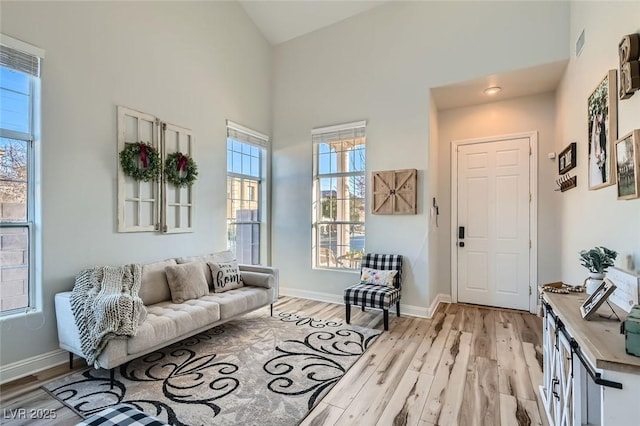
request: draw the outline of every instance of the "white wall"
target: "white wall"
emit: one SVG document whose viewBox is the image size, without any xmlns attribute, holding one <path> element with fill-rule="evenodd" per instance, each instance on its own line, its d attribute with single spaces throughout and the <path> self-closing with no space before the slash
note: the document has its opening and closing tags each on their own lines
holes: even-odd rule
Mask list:
<svg viewBox="0 0 640 426">
<path fill-rule="evenodd" d="M 333 300 L 341 300 L 344 287 L 357 281 L 357 274 L 311 270 L 311 212 L 312 148 L 310 140 L 310 128 L 367 119 L 367 174 L 380 170 L 418 168 L 418 214 L 414 216 L 366 216 L 366 250 L 374 252 L 397 252 L 407 257 L 403 290 L 403 304 L 408 305 L 412 313 L 424 314 L 439 289 L 430 280 L 430 264 L 429 215 L 431 196 L 441 195 L 431 177 L 430 146 L 430 88 L 487 75 L 566 59 L 568 55 L 567 39 L 569 16 L 568 4 L 556 2 L 400 2 L 386 5 L 276 47 L 274 58 L 274 85 L 273 128 L 274 132 L 273 263 L 281 268 L 281 285 L 295 294 L 325 293 Z M 441 219 L 446 213 L 445 203 L 441 203 Z M 440 171 L 439 180 L 447 177 Z"/>
<path fill-rule="evenodd" d="M 45 49 L 47 54 L 42 67 L 42 240 L 42 313 L 1 321 L 1 358 L 3 366 L 58 349 L 53 302 L 55 293 L 73 288 L 73 276 L 83 268 L 95 265 L 142 262 L 182 255 L 192 255 L 226 248 L 226 118 L 270 134 L 271 49 L 237 2 L 17 2 L 3 1 L 1 5 L 1 27 L 3 33 Z M 116 141 L 116 104 L 153 114 L 166 121 L 192 129 L 195 136 L 200 178 L 195 187 L 197 198 L 195 233 L 174 235 L 116 233 L 117 146 Z"/>
<path fill-rule="evenodd" d="M 631 2 L 575 2 L 571 4 L 571 22 L 569 42 L 572 50 L 581 31 L 585 28 L 585 43 L 581 57 L 572 56 L 562 83 L 558 90 L 558 118 L 556 151 L 561 151 L 569 142 L 576 141 L 578 162 L 574 173 L 578 176 L 578 187 L 564 193 L 560 200 L 560 232 L 562 280 L 573 285 L 582 283 L 588 272 L 579 263 L 578 252 L 600 244 L 618 251 L 622 260 L 628 255 L 634 256 L 636 268 L 640 273 L 640 200 L 617 201 L 616 185 L 589 192 L 587 183 L 588 153 L 587 115 L 586 110 L 587 98 L 609 69 L 618 69 L 618 44 L 625 34 L 640 33 L 640 2 Z M 618 101 L 618 133 L 621 137 L 632 130 L 640 128 L 640 92 L 629 99 Z M 624 266 L 624 262 L 618 261 L 618 266 Z"/>
<path fill-rule="evenodd" d="M 480 105 L 439 111 L 439 157 L 440 171 L 439 192 L 442 206 L 447 208 L 441 208 L 439 248 L 438 252 L 439 276 L 437 292 L 449 293 L 451 278 L 451 258 L 450 254 L 451 234 L 451 142 L 460 140 L 534 131 L 538 132 L 538 191 L 537 195 L 538 209 L 538 283 L 545 283 L 558 280 L 560 275 L 559 252 L 559 234 L 561 227 L 559 216 L 559 206 L 562 195 L 556 191 L 557 163 L 547 158 L 547 153 L 555 151 L 556 142 L 555 121 L 556 117 L 554 92 Z"/>
</svg>

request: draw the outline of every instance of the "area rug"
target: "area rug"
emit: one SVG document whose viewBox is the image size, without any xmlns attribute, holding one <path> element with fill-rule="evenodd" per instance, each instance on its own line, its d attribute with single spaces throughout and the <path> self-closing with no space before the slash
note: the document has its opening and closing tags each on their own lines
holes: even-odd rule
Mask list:
<svg viewBox="0 0 640 426">
<path fill-rule="evenodd" d="M 321 320 L 284 312 L 276 312 L 273 317 L 256 314 L 249 314 L 130 362 L 116 369 L 115 386 L 111 389 L 108 370 L 90 369 L 70 375 L 43 387 L 47 392 L 85 418 L 107 407 L 122 403 L 128 404 L 171 425 L 297 425 L 340 379 L 372 343 L 380 331 L 334 321 Z"/>
</svg>

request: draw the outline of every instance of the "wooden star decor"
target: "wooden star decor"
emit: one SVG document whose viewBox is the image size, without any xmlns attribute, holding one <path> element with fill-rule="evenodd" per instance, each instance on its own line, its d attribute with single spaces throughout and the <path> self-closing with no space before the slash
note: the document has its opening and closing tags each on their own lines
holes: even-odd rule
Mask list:
<svg viewBox="0 0 640 426">
<path fill-rule="evenodd" d="M 399 170 L 372 172 L 373 190 L 372 214 L 384 215 L 401 214 L 417 214 L 416 204 L 417 198 L 417 169 L 407 169 L 405 170 Z"/>
</svg>

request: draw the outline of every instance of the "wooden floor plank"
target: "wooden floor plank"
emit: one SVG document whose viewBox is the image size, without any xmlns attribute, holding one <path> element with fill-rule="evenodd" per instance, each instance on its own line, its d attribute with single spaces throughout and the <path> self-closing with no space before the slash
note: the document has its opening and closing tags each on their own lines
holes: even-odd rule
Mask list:
<svg viewBox="0 0 640 426">
<path fill-rule="evenodd" d="M 449 335 L 437 370 L 422 414 L 421 419 L 434 424 L 452 424 L 457 420 L 464 390 L 464 385 L 466 378 L 466 370 L 470 352 L 471 334 L 462 332 L 458 330 L 451 330 Z"/>
<path fill-rule="evenodd" d="M 524 356 L 521 342 L 517 335 L 511 314 L 507 312 L 496 312 L 496 338 L 498 365 L 499 387 L 500 393 L 513 396 L 518 398 L 536 401 L 536 393 L 532 387 L 528 369 Z"/>
<path fill-rule="evenodd" d="M 472 356 L 481 357 L 494 360 L 497 360 L 496 331 L 495 314 L 493 310 L 485 309 L 479 309 L 473 326 L 472 349 L 471 354 Z"/>
<path fill-rule="evenodd" d="M 407 370 L 395 391 L 391 399 L 384 410 L 377 423 L 378 426 L 399 425 L 415 426 L 419 423 L 421 414 L 427 398 L 429 390 L 433 381 L 433 376 L 421 373 L 411 370 Z"/>
<path fill-rule="evenodd" d="M 525 400 L 510 395 L 500 394 L 500 413 L 501 425 L 506 426 L 542 426 L 536 402 L 535 401 Z"/>
<path fill-rule="evenodd" d="M 300 426 L 334 426 L 344 411 L 343 409 L 330 405 L 324 402 L 320 402 L 314 409 L 300 424 Z"/>
<path fill-rule="evenodd" d="M 420 348 L 423 352 L 417 355 L 412 368 L 424 374 L 428 374 L 434 376 L 440 362 L 445 346 L 448 337 L 451 330 L 455 314 L 446 314 L 441 329 L 434 329 L 433 332 L 435 333 L 433 341 L 426 341 L 424 345 L 430 345 L 428 348 L 424 347 Z M 427 333 L 426 339 L 430 339 L 432 335 Z M 416 368 L 419 364 L 419 370 Z"/>
<path fill-rule="evenodd" d="M 461 425 L 476 426 L 492 426 L 500 423 L 500 399 L 495 396 L 498 394 L 498 370 L 497 361 L 481 357 L 471 357 L 468 366 L 464 393 L 462 398 L 463 402 L 457 424 Z"/>
</svg>

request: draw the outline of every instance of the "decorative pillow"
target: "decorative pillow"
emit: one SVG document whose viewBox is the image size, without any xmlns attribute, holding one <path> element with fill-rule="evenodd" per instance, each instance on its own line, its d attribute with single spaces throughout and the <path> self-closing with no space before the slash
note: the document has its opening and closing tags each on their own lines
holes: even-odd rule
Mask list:
<svg viewBox="0 0 640 426">
<path fill-rule="evenodd" d="M 197 262 L 180 264 L 172 266 L 167 266 L 165 270 L 171 294 L 172 301 L 175 303 L 182 303 L 187 300 L 199 298 L 208 294 L 208 285 L 202 268 Z"/>
<path fill-rule="evenodd" d="M 206 277 L 209 288 L 213 289 L 213 281 L 210 269 L 206 262 L 212 262 L 216 263 L 221 262 L 229 262 L 235 260 L 235 255 L 231 251 L 227 250 L 227 251 L 218 252 L 206 255 L 201 256 L 185 257 L 181 257 L 176 259 L 177 263 L 180 264 L 195 262 L 199 263 Z"/>
<path fill-rule="evenodd" d="M 394 278 L 398 271 L 396 270 L 380 270 L 364 267 L 363 266 L 361 274 L 361 283 L 368 284 L 386 285 L 393 286 L 394 284 Z"/>
<path fill-rule="evenodd" d="M 171 300 L 171 294 L 166 275 L 165 268 L 168 266 L 176 265 L 176 261 L 173 259 L 167 259 L 167 260 L 149 263 L 142 266 L 142 278 L 141 287 L 138 294 L 146 306 L 165 301 Z"/>
<path fill-rule="evenodd" d="M 243 287 L 244 283 L 238 267 L 238 264 L 236 260 L 228 262 L 207 262 L 211 270 L 213 281 L 213 288 L 215 293 L 219 293 L 238 288 Z"/>
</svg>

